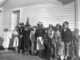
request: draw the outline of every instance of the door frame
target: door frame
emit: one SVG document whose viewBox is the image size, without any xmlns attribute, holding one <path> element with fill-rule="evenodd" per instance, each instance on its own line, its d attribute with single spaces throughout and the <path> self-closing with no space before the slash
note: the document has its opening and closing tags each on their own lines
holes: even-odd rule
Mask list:
<svg viewBox="0 0 80 60">
<path fill-rule="evenodd" d="M 21 22 L 21 9 L 17 8 L 19 9 L 13 9 L 11 12 L 11 30 L 14 30 L 12 29 L 12 25 L 13 21 L 12 23 L 13 19 L 13 15 L 14 13 L 12 12 L 19 11 L 20 11 L 20 18 L 19 22 Z"/>
<path fill-rule="evenodd" d="M 3 21 L 3 8 L 0 8 L 0 11 L 2 15 L 1 19 L 2 19 L 1 23 L 1 27 L 0 28 L 1 28 L 1 32 L 2 32 L 0 35 L 0 37 L 4 38 L 3 37 L 3 31 L 4 33 L 3 28 L 4 30 Z"/>
</svg>

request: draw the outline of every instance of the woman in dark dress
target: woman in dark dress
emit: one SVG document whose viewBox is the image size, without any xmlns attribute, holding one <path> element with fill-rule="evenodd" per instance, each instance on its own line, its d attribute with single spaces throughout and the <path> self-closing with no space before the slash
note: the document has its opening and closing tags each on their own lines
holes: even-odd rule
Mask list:
<svg viewBox="0 0 80 60">
<path fill-rule="evenodd" d="M 23 36 L 24 44 L 24 50 L 25 54 L 29 54 L 31 49 L 31 45 L 30 34 L 31 30 L 29 29 L 25 26 L 25 28 L 23 32 Z"/>
<path fill-rule="evenodd" d="M 38 55 L 42 60 L 43 56 L 43 52 L 44 48 L 43 41 L 44 41 L 43 36 L 44 32 L 43 34 L 44 31 L 43 24 L 44 23 L 40 22 L 37 24 L 37 29 L 35 33 L 35 37 L 37 45 L 36 44 L 36 49 L 38 53 Z"/>
</svg>

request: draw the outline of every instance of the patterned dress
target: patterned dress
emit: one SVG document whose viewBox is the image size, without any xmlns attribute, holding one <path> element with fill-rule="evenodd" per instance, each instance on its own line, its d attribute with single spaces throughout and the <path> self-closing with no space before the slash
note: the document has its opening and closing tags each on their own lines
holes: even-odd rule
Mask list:
<svg viewBox="0 0 80 60">
<path fill-rule="evenodd" d="M 65 54 L 63 53 L 64 47 L 64 43 L 62 42 L 61 33 L 58 29 L 55 33 L 55 37 L 57 45 L 56 43 L 56 45 L 57 55 L 62 56 Z"/>
</svg>

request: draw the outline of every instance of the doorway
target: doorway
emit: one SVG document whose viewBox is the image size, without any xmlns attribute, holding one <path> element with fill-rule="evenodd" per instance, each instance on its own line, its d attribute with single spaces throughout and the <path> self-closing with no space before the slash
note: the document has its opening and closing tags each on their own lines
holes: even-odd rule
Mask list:
<svg viewBox="0 0 80 60">
<path fill-rule="evenodd" d="M 14 10 L 13 12 L 12 10 L 12 15 L 11 26 L 11 30 L 14 30 L 17 25 L 19 25 L 20 19 L 20 10 Z"/>
</svg>

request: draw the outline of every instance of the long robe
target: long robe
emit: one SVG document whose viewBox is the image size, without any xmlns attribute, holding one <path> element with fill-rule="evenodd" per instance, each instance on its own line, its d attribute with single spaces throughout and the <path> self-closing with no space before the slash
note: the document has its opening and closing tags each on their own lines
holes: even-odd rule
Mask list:
<svg viewBox="0 0 80 60">
<path fill-rule="evenodd" d="M 31 30 L 24 30 L 23 33 L 23 45 L 25 50 L 30 51 L 31 49 L 31 45 L 30 34 Z"/>
<path fill-rule="evenodd" d="M 5 48 L 9 48 L 10 41 L 11 37 L 11 32 L 9 31 L 7 32 L 5 32 L 4 35 L 3 47 Z"/>
</svg>

